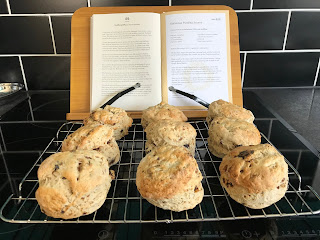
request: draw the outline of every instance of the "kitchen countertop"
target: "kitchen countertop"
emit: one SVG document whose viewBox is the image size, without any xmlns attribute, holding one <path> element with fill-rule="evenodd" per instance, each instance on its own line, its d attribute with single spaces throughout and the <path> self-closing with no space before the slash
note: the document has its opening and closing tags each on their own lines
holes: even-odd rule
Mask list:
<svg viewBox="0 0 320 240">
<path fill-rule="evenodd" d="M 0 107 L 1 105 L 0 112 L 0 117 L 10 110 L 23 101 L 29 97 L 27 96 L 29 96 L 27 92 L 23 90 L 20 91 L 5 97 L 0 98 Z"/>
<path fill-rule="evenodd" d="M 311 237 L 320 237 L 319 215 L 312 217 L 240 220 L 236 224 L 232 221 L 162 224 L 163 223 L 147 224 L 13 224 L 0 222 L 0 239 L 116 239 L 164 239 L 174 239 L 186 232 L 184 239 L 196 239 L 200 235 L 205 238 L 231 239 L 230 237 L 253 239 L 260 239 L 264 237 L 274 239 L 279 235 L 288 237 L 290 234 L 299 239 L 294 231 L 303 228 L 302 240 L 308 232 L 316 231 Z M 69 91 L 30 91 L 28 97 L 1 116 L 0 123 L 0 148 L 1 152 L 0 173 L 0 207 L 11 192 L 18 195 L 18 185 L 22 178 L 31 167 L 52 138 L 62 123 L 66 122 L 65 117 L 69 109 Z M 293 114 L 300 111 L 288 108 L 293 102 L 297 109 L 304 109 L 303 105 L 307 110 L 297 116 L 302 120 L 304 115 L 308 117 L 309 124 L 314 123 L 319 118 L 317 105 L 319 101 L 318 90 L 314 91 L 313 101 L 310 102 L 310 96 L 305 98 L 303 95 L 311 91 L 299 90 L 292 91 L 244 90 L 244 105 L 256 115 L 255 123 L 262 134 L 268 138 L 298 170 L 302 177 L 302 186 L 312 185 L 319 194 L 320 190 L 319 181 L 320 175 L 318 151 L 302 139 L 298 138 L 294 130 L 298 128 L 297 121 Z M 283 117 L 294 129 L 290 128 L 283 120 L 279 121 L 278 116 Z M 302 127 L 299 133 L 305 133 Z M 307 127 L 306 118 L 303 126 Z M 305 139 L 312 135 L 304 135 Z M 314 131 L 318 131 L 315 126 Z"/>
<path fill-rule="evenodd" d="M 289 89 L 274 89 L 252 90 L 265 102 L 288 123 L 300 134 L 307 140 L 316 148 L 320 151 L 320 130 L 319 126 L 320 122 L 320 88 L 304 89 L 294 88 Z"/>
</svg>

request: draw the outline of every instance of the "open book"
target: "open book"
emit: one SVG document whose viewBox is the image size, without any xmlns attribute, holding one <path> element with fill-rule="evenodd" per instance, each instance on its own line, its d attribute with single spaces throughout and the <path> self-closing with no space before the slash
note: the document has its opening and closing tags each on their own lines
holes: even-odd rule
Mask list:
<svg viewBox="0 0 320 240">
<path fill-rule="evenodd" d="M 209 103 L 218 99 L 232 102 L 230 46 L 229 12 L 225 10 L 196 10 L 192 11 L 180 11 L 161 13 L 128 13 L 106 14 L 95 14 L 91 16 L 90 39 L 90 110 L 96 109 L 117 93 L 139 82 L 141 87 L 131 92 L 114 102 L 113 106 L 122 108 L 126 110 L 142 110 L 159 103 L 163 101 L 184 109 L 203 109 L 204 107 L 190 99 L 168 90 L 170 86 L 197 96 Z"/>
</svg>

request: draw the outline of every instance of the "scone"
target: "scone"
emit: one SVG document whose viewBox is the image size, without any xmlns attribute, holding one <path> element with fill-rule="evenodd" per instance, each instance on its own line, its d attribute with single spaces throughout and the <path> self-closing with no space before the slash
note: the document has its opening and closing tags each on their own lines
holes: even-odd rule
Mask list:
<svg viewBox="0 0 320 240">
<path fill-rule="evenodd" d="M 161 102 L 161 103 L 155 106 L 150 107 L 146 109 L 142 112 L 141 123 L 144 129 L 147 127 L 150 122 L 161 120 L 170 119 L 174 121 L 178 121 L 185 122 L 187 121 L 187 118 L 182 111 L 177 108 L 177 107 Z"/>
<path fill-rule="evenodd" d="M 221 158 L 230 151 L 237 147 L 241 146 L 245 146 L 256 145 L 261 143 L 261 136 L 259 131 L 254 124 L 242 120 L 220 117 L 216 117 L 213 121 L 210 126 L 208 133 L 208 147 L 211 153 L 216 156 Z"/>
<path fill-rule="evenodd" d="M 252 124 L 254 120 L 254 116 L 252 112 L 246 109 L 226 101 L 220 99 L 220 100 L 215 101 L 210 104 L 208 110 L 208 114 L 206 118 L 206 122 L 207 121 L 209 126 L 214 118 L 218 117 L 222 117 L 233 118 L 246 121 Z"/>
<path fill-rule="evenodd" d="M 97 123 L 109 125 L 112 127 L 115 139 L 118 140 L 128 134 L 128 129 L 132 126 L 132 122 L 133 122 L 132 118 L 128 116 L 125 110 L 107 105 L 104 109 L 100 108 L 92 112 L 88 118 L 84 119 L 84 125 L 87 125 L 93 123 Z"/>
<path fill-rule="evenodd" d="M 196 161 L 185 147 L 167 146 L 160 146 L 149 153 L 142 159 L 137 169 L 136 182 L 137 188 L 140 193 L 147 201 L 156 206 L 166 210 L 170 210 L 178 212 L 193 208 L 202 201 L 204 192 L 201 182 L 202 176 Z"/>
<path fill-rule="evenodd" d="M 110 166 L 116 164 L 120 159 L 120 153 L 118 145 L 113 136 L 113 131 L 111 127 L 107 125 L 102 125 L 98 123 L 94 123 L 92 124 L 83 126 L 68 136 L 62 143 L 61 151 L 63 152 L 67 151 L 84 150 L 94 150 L 99 152 L 103 154 L 106 158 Z"/>
<path fill-rule="evenodd" d="M 275 148 L 268 144 L 259 144 L 261 145 L 239 147 L 228 153 L 223 159 L 219 167 L 220 173 L 220 180 L 221 184 L 226 190 L 232 199 L 252 209 L 261 209 L 267 207 L 281 199 L 284 195 L 288 186 L 288 166 L 285 161 L 284 158 Z"/>
<path fill-rule="evenodd" d="M 190 152 L 193 156 L 195 153 L 195 145 L 197 132 L 192 125 L 186 122 L 173 121 L 169 120 L 161 120 L 163 121 L 154 122 L 150 123 L 145 130 L 147 139 L 145 147 L 146 151 L 149 152 L 155 148 L 163 145 L 182 146 L 186 147 Z"/>
<path fill-rule="evenodd" d="M 108 164 L 105 164 L 106 160 L 104 156 L 98 152 L 94 151 L 77 151 L 75 152 L 62 152 L 56 153 L 50 156 L 42 162 L 38 170 L 39 187 L 35 194 L 36 198 L 43 213 L 49 216 L 56 218 L 70 219 L 90 214 L 101 207 L 105 200 L 111 185 L 112 176 L 109 172 Z"/>
</svg>

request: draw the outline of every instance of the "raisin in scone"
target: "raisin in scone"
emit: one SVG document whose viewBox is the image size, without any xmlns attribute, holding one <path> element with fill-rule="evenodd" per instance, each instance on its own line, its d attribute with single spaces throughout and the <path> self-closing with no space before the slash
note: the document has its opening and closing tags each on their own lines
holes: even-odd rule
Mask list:
<svg viewBox="0 0 320 240">
<path fill-rule="evenodd" d="M 146 109 L 142 112 L 141 123 L 144 129 L 148 126 L 148 124 L 154 121 L 169 119 L 169 120 L 185 122 L 187 121 L 187 117 L 185 116 L 183 112 L 176 107 L 163 102 L 160 103 L 160 104 L 150 107 Z"/>
<path fill-rule="evenodd" d="M 118 140 L 128 134 L 128 129 L 132 126 L 132 122 L 133 122 L 132 118 L 128 116 L 125 110 L 107 105 L 104 109 L 100 108 L 92 112 L 88 118 L 84 119 L 84 125 L 87 125 L 93 123 L 97 123 L 109 125 L 112 127 L 115 139 Z"/>
<path fill-rule="evenodd" d="M 39 187 L 35 194 L 36 198 L 43 213 L 49 216 L 56 218 L 70 219 L 90 214 L 102 206 L 106 198 L 108 192 L 110 188 L 113 175 L 109 170 L 108 164 L 105 164 L 106 160 L 104 156 L 98 152 L 94 151 L 77 151 L 73 152 L 62 152 L 56 153 L 50 156 L 42 162 L 38 170 Z"/>
<path fill-rule="evenodd" d="M 208 110 L 208 114 L 206 120 L 207 121 L 209 126 L 214 118 L 219 117 L 233 118 L 246 121 L 252 124 L 254 120 L 254 116 L 252 112 L 246 109 L 226 101 L 220 99 L 220 100 L 215 101 L 210 104 Z"/>
<path fill-rule="evenodd" d="M 137 170 L 136 182 L 137 188 L 141 195 L 149 202 L 154 205 L 163 209 L 175 211 L 179 212 L 185 210 L 193 208 L 202 201 L 204 192 L 201 182 L 202 176 L 196 161 L 188 150 L 184 147 L 168 146 L 160 146 L 152 151 L 143 158 L 140 163 Z"/>
<path fill-rule="evenodd" d="M 284 195 L 288 187 L 288 166 L 285 161 L 283 156 L 272 146 L 268 144 L 259 144 L 261 145 L 239 147 L 228 153 L 223 159 L 219 168 L 221 174 L 220 179 L 221 184 L 226 190 L 229 193 L 230 197 L 239 203 L 253 209 L 259 209 L 267 207 L 281 199 Z"/>
<path fill-rule="evenodd" d="M 99 152 L 103 154 L 106 158 L 108 162 L 109 166 L 116 164 L 120 159 L 120 153 L 118 145 L 113 136 L 113 131 L 111 127 L 107 125 L 102 125 L 98 123 L 94 123 L 92 124 L 83 126 L 78 129 L 67 137 L 62 143 L 61 151 L 63 152 L 67 151 L 84 150 L 94 150 Z"/>
<path fill-rule="evenodd" d="M 163 145 L 182 146 L 186 147 L 194 156 L 195 152 L 195 145 L 197 132 L 191 124 L 186 122 L 173 121 L 169 120 L 161 120 L 163 121 L 154 122 L 150 123 L 145 130 L 147 139 L 145 148 L 148 153 L 155 148 Z"/>
<path fill-rule="evenodd" d="M 237 147 L 242 146 L 256 145 L 261 143 L 261 136 L 259 131 L 254 124 L 242 120 L 220 117 L 216 117 L 212 122 L 209 129 L 208 134 L 208 147 L 211 153 L 216 156 L 221 158 L 230 151 Z"/>
</svg>

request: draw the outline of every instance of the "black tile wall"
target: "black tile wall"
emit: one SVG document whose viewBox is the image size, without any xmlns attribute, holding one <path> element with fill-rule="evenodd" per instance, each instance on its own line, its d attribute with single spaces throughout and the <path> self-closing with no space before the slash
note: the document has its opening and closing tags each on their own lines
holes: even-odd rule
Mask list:
<svg viewBox="0 0 320 240">
<path fill-rule="evenodd" d="M 144 0 L 138 0 L 134 1 L 126 0 L 91 0 L 91 5 L 92 7 L 109 6 L 168 6 L 169 4 L 169 0 L 156 0 L 152 1 Z"/>
<path fill-rule="evenodd" d="M 0 57 L 0 82 L 18 82 L 23 83 L 23 81 L 22 74 L 18 57 Z"/>
<path fill-rule="evenodd" d="M 278 49 L 282 49 L 286 26 L 288 14 L 287 12 L 279 12 L 251 13 L 245 12 L 247 13 L 238 13 L 239 27 L 240 46 L 240 50 L 263 50 Z"/>
<path fill-rule="evenodd" d="M 39 16 L 35 17 L 31 17 L 0 17 L 0 32 L 3 34 L 0 34 L 0 54 L 17 54 L 40 53 L 53 53 L 53 48 L 51 36 L 49 26 L 49 22 L 48 17 L 41 17 Z"/>
<path fill-rule="evenodd" d="M 320 48 L 320 33 L 319 29 L 320 23 L 320 12 L 293 12 L 291 16 L 290 26 L 287 40 L 286 49 L 316 49 Z"/>
<path fill-rule="evenodd" d="M 172 0 L 172 6 L 175 5 L 224 5 L 229 6 L 234 9 L 237 10 L 241 10 L 250 9 L 250 4 L 251 0 L 240 0 L 242 1 L 236 0 Z"/>
<path fill-rule="evenodd" d="M 238 12 L 239 23 L 240 47 L 242 51 L 248 51 L 244 87 L 273 87 L 312 86 L 315 74 L 315 56 L 311 53 L 291 53 L 285 54 L 281 53 L 258 55 L 249 51 L 282 50 L 289 11 L 292 10 L 291 20 L 285 50 L 320 49 L 320 32 L 317 28 L 320 24 L 320 9 L 315 9 L 311 11 L 297 11 L 292 8 L 320 8 L 320 0 L 287 0 L 283 1 L 273 0 L 266 1 L 258 0 L 253 0 L 253 12 L 250 11 L 251 0 L 184 0 L 172 0 L 171 5 L 226 5 L 237 10 L 249 10 L 244 12 Z M 0 14 L 8 13 L 7 1 L 13 16 L 0 16 L 0 32 L 6 34 L 0 34 L 0 54 L 54 54 L 53 42 L 49 25 L 49 16 L 14 16 L 14 14 L 36 14 L 57 13 L 57 15 L 51 15 L 56 54 L 70 54 L 71 36 L 71 16 L 67 16 L 63 13 L 72 13 L 79 8 L 88 6 L 88 0 L 53 1 L 45 0 L 29 0 L 27 4 L 22 0 L 0 0 Z M 69 69 L 70 60 L 53 58 L 23 58 L 28 85 L 31 90 L 64 90 L 69 89 Z M 0 57 L 0 81 L 7 81 L 4 79 L 12 79 L 16 81 L 23 81 L 17 58 L 5 57 Z M 127 0 L 91 0 L 90 5 L 94 7 L 103 6 L 116 6 L 169 5 L 169 0 L 157 0 L 152 2 L 144 0 L 131 1 Z M 240 55 L 241 69 L 243 69 L 244 52 Z M 263 11 L 263 9 L 276 9 L 285 9 L 280 11 Z M 262 9 L 262 10 L 254 13 L 254 9 Z M 316 86 L 320 86 L 319 80 Z M 53 81 L 54 77 L 58 80 Z"/>
<path fill-rule="evenodd" d="M 68 90 L 70 87 L 70 57 L 62 57 L 59 56 L 55 57 L 23 57 L 22 60 L 25 72 L 26 78 L 28 81 L 28 86 L 29 90 Z"/>
<path fill-rule="evenodd" d="M 10 0 L 10 5 L 12 13 L 71 13 L 78 9 L 79 8 L 83 7 L 87 7 L 87 0 L 53 0 L 55 1 L 49 0 L 28 0 L 26 4 L 26 0 Z"/>
<path fill-rule="evenodd" d="M 8 12 L 8 10 L 6 0 L 0 0 L 0 13 L 3 14 L 9 13 Z"/>
<path fill-rule="evenodd" d="M 56 49 L 57 53 L 69 53 L 72 51 L 70 50 L 71 44 L 71 16 L 54 16 L 50 19 L 52 19 L 53 30 L 55 39 Z"/>
<path fill-rule="evenodd" d="M 264 9 L 262 8 L 269 9 L 274 9 L 276 8 L 281 9 L 300 8 L 320 8 L 320 1 L 318 0 L 271 0 L 254 0 L 253 3 L 253 9 Z"/>
<path fill-rule="evenodd" d="M 248 54 L 246 60 L 246 67 L 244 81 L 244 87 L 282 87 L 305 86 L 313 86 L 320 53 L 264 53 L 260 54 Z"/>
</svg>

